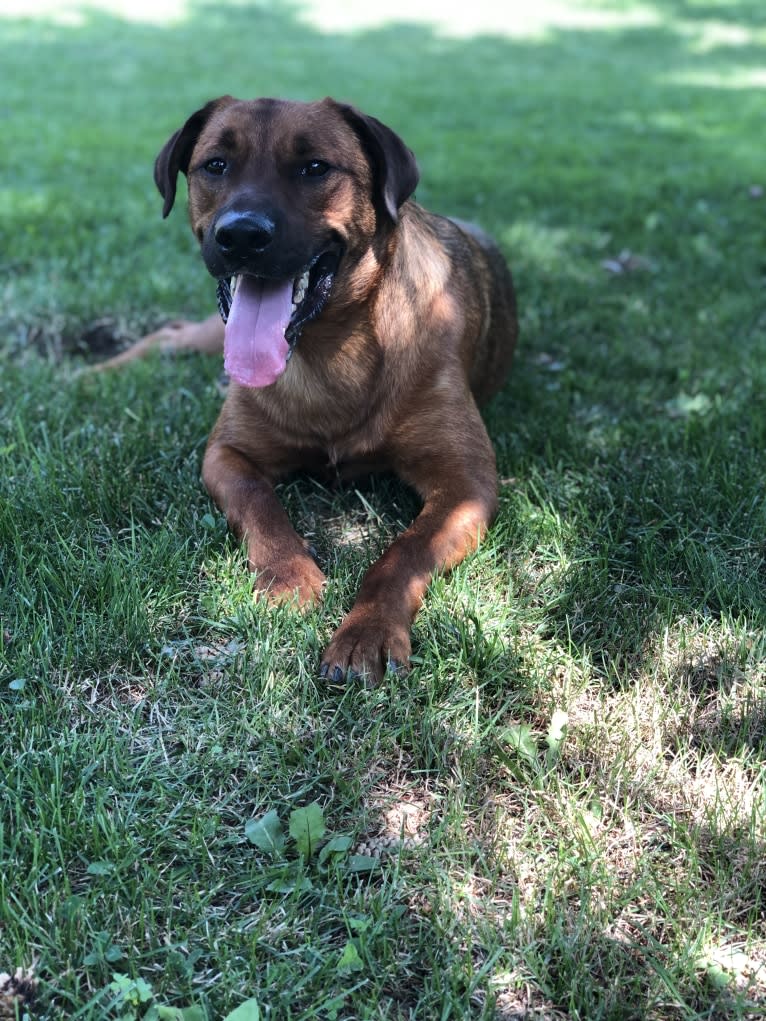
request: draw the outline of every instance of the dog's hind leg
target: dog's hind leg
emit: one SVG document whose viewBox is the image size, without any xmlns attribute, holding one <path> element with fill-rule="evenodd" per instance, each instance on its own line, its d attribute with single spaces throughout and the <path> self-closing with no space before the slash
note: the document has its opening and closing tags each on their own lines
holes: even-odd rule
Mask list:
<svg viewBox="0 0 766 1021">
<path fill-rule="evenodd" d="M 215 354 L 223 351 L 224 326 L 221 317 L 217 314 L 200 321 L 175 320 L 141 339 L 128 349 L 113 357 L 90 367 L 90 371 L 102 371 L 120 367 L 129 362 L 145 356 L 153 350 L 158 350 L 164 353 L 189 352 L 187 351 Z"/>
</svg>

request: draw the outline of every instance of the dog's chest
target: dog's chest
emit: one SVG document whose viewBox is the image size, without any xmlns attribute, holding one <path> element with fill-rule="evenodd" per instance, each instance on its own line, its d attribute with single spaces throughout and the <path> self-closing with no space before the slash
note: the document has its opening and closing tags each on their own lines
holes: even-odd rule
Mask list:
<svg viewBox="0 0 766 1021">
<path fill-rule="evenodd" d="M 317 380 L 305 377 L 297 385 L 287 386 L 269 396 L 269 416 L 274 424 L 297 447 L 310 449 L 315 458 L 321 458 L 328 467 L 334 469 L 345 462 L 367 457 L 385 441 L 387 419 L 385 395 L 373 380 L 365 380 L 365 386 L 353 386 L 341 377 L 337 386 L 317 385 Z"/>
<path fill-rule="evenodd" d="M 321 478 L 327 484 L 359 476 L 387 470 L 389 466 L 384 442 L 379 442 L 375 430 L 371 430 L 367 424 L 345 434 L 323 435 L 315 434 L 310 438 L 304 434 L 296 439 L 296 444 L 293 450 L 295 467 Z"/>
</svg>

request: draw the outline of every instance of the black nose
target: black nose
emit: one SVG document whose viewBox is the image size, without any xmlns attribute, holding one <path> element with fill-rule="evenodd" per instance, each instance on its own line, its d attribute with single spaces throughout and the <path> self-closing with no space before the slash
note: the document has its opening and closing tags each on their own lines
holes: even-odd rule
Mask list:
<svg viewBox="0 0 766 1021">
<path fill-rule="evenodd" d="M 266 214 L 251 211 L 243 212 L 231 210 L 221 215 L 216 224 L 214 234 L 217 245 L 226 254 L 245 256 L 265 250 L 275 237 L 275 224 Z"/>
</svg>

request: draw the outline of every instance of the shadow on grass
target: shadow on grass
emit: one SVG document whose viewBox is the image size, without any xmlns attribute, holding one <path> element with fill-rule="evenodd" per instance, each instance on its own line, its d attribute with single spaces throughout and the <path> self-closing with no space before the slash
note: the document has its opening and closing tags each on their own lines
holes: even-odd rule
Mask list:
<svg viewBox="0 0 766 1021">
<path fill-rule="evenodd" d="M 502 240 L 517 276 L 524 329 L 519 360 L 508 389 L 487 413 L 504 475 L 537 480 L 543 501 L 569 523 L 569 569 L 557 582 L 545 608 L 547 634 L 593 657 L 611 681 L 638 676 L 664 628 L 683 617 L 728 615 L 764 627 L 763 510 L 749 495 L 762 488 L 761 468 L 741 452 L 765 448 L 756 360 L 764 329 L 750 305 L 764 268 L 746 188 L 758 180 L 762 155 L 751 142 L 762 128 L 761 98 L 740 84 L 763 67 L 763 49 L 747 37 L 761 16 L 761 3 L 703 4 L 656 0 L 645 23 L 592 29 L 551 27 L 539 35 L 452 37 L 421 23 L 322 33 L 296 6 L 195 4 L 172 26 L 123 20 L 90 9 L 64 23 L 3 18 L 0 60 L 9 82 L 0 112 L 15 141 L 0 155 L 0 250 L 8 287 L 2 329 L 21 348 L 33 335 L 80 345 L 87 324 L 109 313 L 135 333 L 177 313 L 199 314 L 213 307 L 212 285 L 203 272 L 182 215 L 161 226 L 151 164 L 162 142 L 199 103 L 222 92 L 347 98 L 394 126 L 418 154 L 423 174 L 418 198 L 432 208 L 479 220 Z M 435 622 L 439 647 L 482 677 L 514 678 L 532 702 L 532 683 L 510 647 L 476 634 L 470 649 L 446 616 Z M 540 945 L 538 980 L 554 1004 L 573 1003 L 571 965 L 579 950 L 607 963 L 629 952 L 591 931 L 572 941 L 572 961 L 551 962 Z M 422 772 L 451 768 L 457 737 L 432 706 L 410 734 Z M 648 269 L 609 279 L 600 264 L 627 248 L 646 256 Z M 711 457 L 730 466 L 726 478 L 707 477 Z M 707 337 L 724 329 L 735 338 L 734 350 Z M 714 27 L 719 21 L 746 31 L 740 41 Z M 512 535 L 515 503 L 508 498 L 502 514 Z M 709 398 L 710 405 L 678 403 L 679 396 Z M 301 494 L 288 496 L 300 514 L 307 513 Z M 699 320 L 700 303 L 710 303 L 712 320 Z M 735 133 L 724 128 L 734 117 L 745 127 Z"/>
</svg>

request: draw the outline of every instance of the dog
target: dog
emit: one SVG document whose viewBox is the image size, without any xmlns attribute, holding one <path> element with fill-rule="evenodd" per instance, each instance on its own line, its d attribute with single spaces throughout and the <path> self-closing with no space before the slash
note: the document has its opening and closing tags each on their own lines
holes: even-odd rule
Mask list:
<svg viewBox="0 0 766 1021">
<path fill-rule="evenodd" d="M 335 632 L 321 659 L 320 676 L 338 685 L 356 677 L 376 684 L 388 669 L 404 674 L 410 661 L 410 628 L 434 572 L 450 570 L 476 547 L 497 513 L 497 479 L 494 452 L 477 407 L 503 386 L 519 333 L 511 272 L 495 243 L 475 226 L 427 212 L 412 199 L 420 175 L 415 157 L 397 134 L 375 118 L 329 98 L 309 103 L 263 98 L 245 102 L 226 95 L 197 110 L 169 139 L 156 158 L 154 174 L 166 218 L 174 205 L 178 174 L 187 176 L 189 216 L 206 268 L 217 282 L 221 315 L 200 323 L 176 322 L 106 364 L 120 364 L 154 347 L 222 351 L 231 384 L 204 454 L 202 480 L 235 534 L 245 542 L 255 588 L 271 600 L 310 605 L 321 599 L 325 579 L 306 542 L 296 534 L 272 487 L 276 481 L 296 471 L 339 472 L 344 478 L 376 471 L 392 471 L 417 492 L 423 503 L 421 513 L 365 573 L 354 605 Z"/>
</svg>

